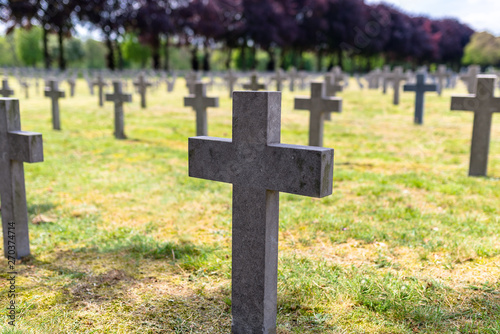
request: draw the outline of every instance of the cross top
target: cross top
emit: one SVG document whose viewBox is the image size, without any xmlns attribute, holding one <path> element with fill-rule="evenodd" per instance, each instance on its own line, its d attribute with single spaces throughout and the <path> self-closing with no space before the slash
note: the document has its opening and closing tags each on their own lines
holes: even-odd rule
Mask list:
<svg viewBox="0 0 500 334">
<path fill-rule="evenodd" d="M 423 73 L 418 73 L 416 76 L 417 79 L 415 84 L 408 84 L 404 85 L 404 90 L 407 91 L 413 91 L 419 93 L 431 91 L 436 91 L 437 89 L 437 85 L 435 84 L 427 84 L 425 83 L 426 79 L 426 75 Z"/>
<path fill-rule="evenodd" d="M 122 90 L 122 82 L 118 80 L 114 80 L 113 83 L 114 92 L 110 94 L 106 94 L 106 101 L 115 102 L 115 103 L 132 102 L 132 98 L 131 94 L 125 93 Z"/>
<path fill-rule="evenodd" d="M 8 97 L 14 94 L 14 92 L 9 86 L 8 81 L 7 79 L 3 79 L 2 82 L 2 89 L 0 90 L 0 94 L 4 97 Z"/>
<path fill-rule="evenodd" d="M 262 89 L 265 89 L 265 85 L 263 84 L 259 84 L 257 74 L 253 73 L 251 76 L 251 78 L 250 83 L 246 84 L 243 85 L 243 88 L 255 91 Z"/>
<path fill-rule="evenodd" d="M 199 81 L 194 84 L 194 94 L 188 96 L 184 98 L 184 102 L 185 106 L 192 106 L 196 113 L 197 133 L 198 136 L 206 136 L 208 132 L 208 127 L 207 114 L 206 109 L 209 107 L 218 107 L 218 98 L 210 97 L 206 97 L 206 85 L 202 82 Z"/>
<path fill-rule="evenodd" d="M 477 77 L 476 94 L 465 96 L 452 96 L 451 110 L 473 111 L 476 113 L 487 113 L 500 112 L 500 98 L 494 96 L 496 77 L 495 75 L 480 75 Z"/>
<path fill-rule="evenodd" d="M 58 81 L 56 80 L 49 80 L 48 84 L 48 88 L 45 89 L 45 96 L 48 97 L 52 98 L 52 100 L 56 100 L 60 98 L 65 97 L 65 92 L 61 90 L 59 90 L 58 85 Z"/>
</svg>

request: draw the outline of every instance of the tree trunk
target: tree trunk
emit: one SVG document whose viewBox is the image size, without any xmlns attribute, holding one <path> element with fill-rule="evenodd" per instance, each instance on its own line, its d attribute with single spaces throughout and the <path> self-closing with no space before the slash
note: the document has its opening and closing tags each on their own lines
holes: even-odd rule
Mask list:
<svg viewBox="0 0 500 334">
<path fill-rule="evenodd" d="M 251 70 L 255 70 L 257 65 L 257 61 L 256 52 L 257 52 L 255 44 L 251 47 L 251 55 L 250 53 L 251 61 Z"/>
<path fill-rule="evenodd" d="M 46 28 L 42 25 L 43 29 L 43 52 L 45 68 L 48 69 L 50 69 L 51 65 L 51 58 L 48 49 L 48 32 Z"/>
<path fill-rule="evenodd" d="M 267 71 L 274 72 L 276 67 L 275 55 L 274 51 L 270 48 L 267 52 L 268 52 L 269 58 L 269 60 L 267 66 Z"/>
<path fill-rule="evenodd" d="M 241 63 L 241 70 L 245 71 L 247 69 L 246 58 L 246 41 L 242 44 L 241 49 L 240 59 Z"/>
<path fill-rule="evenodd" d="M 231 69 L 232 55 L 232 51 L 234 50 L 230 47 L 228 47 L 228 54 L 225 65 L 227 70 Z"/>
<path fill-rule="evenodd" d="M 62 29 L 60 28 L 58 32 L 59 52 L 59 67 L 61 71 L 64 71 L 66 68 L 66 64 L 64 54 L 64 46 L 63 44 L 64 38 Z"/>
<path fill-rule="evenodd" d="M 116 50 L 118 57 L 118 68 L 121 72 L 122 71 L 124 67 L 124 63 L 123 56 L 120 44 L 119 45 L 118 41 L 115 41 Z"/>
<path fill-rule="evenodd" d="M 108 69 L 113 70 L 111 71 L 115 70 L 116 66 L 115 65 L 115 58 L 113 44 L 109 35 L 106 38 L 106 45 L 108 49 L 108 53 L 106 57 L 107 59 L 107 65 Z"/>
<path fill-rule="evenodd" d="M 199 63 L 197 55 L 197 46 L 195 45 L 193 45 L 193 47 L 191 50 L 191 56 L 192 70 L 194 71 L 198 71 L 199 69 Z"/>
<path fill-rule="evenodd" d="M 204 49 L 203 66 L 203 71 L 205 72 L 209 72 L 210 70 L 210 53 L 208 48 L 205 44 Z"/>
<path fill-rule="evenodd" d="M 322 50 L 318 50 L 317 53 L 317 71 L 320 72 L 322 71 L 322 64 L 323 56 L 323 52 Z"/>
<path fill-rule="evenodd" d="M 338 65 L 341 69 L 345 68 L 343 66 L 343 53 L 342 49 L 338 49 L 337 53 L 338 61 Z"/>
</svg>

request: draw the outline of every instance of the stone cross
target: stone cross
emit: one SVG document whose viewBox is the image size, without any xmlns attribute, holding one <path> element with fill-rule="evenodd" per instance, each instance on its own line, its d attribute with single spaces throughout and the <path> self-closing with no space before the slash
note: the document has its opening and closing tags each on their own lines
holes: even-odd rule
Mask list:
<svg viewBox="0 0 500 334">
<path fill-rule="evenodd" d="M 375 69 L 366 76 L 366 78 L 368 82 L 368 89 L 378 89 L 380 85 L 380 81 L 382 77 L 382 73 L 380 69 Z"/>
<path fill-rule="evenodd" d="M 295 67 L 291 67 L 288 74 L 289 80 L 289 88 L 291 92 L 293 92 L 295 88 L 295 82 L 298 78 L 299 80 L 299 74 Z"/>
<path fill-rule="evenodd" d="M 385 94 L 387 93 L 387 89 L 388 83 L 387 77 L 391 75 L 391 69 L 389 65 L 384 65 L 382 69 L 381 78 L 382 78 L 382 82 L 383 94 Z"/>
<path fill-rule="evenodd" d="M 30 84 L 28 83 L 27 79 L 25 79 L 21 81 L 20 82 L 21 87 L 24 89 L 25 94 L 25 98 L 28 99 L 29 97 L 29 88 Z"/>
<path fill-rule="evenodd" d="M 474 111 L 474 116 L 473 129 L 471 147 L 469 171 L 469 176 L 487 176 L 488 157 L 492 122 L 492 116 L 494 112 L 500 113 L 500 97 L 494 97 L 495 84 L 496 76 L 488 75 L 478 75 L 477 82 L 476 94 L 461 96 L 453 96 L 451 102 L 451 110 Z"/>
<path fill-rule="evenodd" d="M 281 92 L 240 92 L 233 92 L 233 123 L 232 140 L 212 137 L 195 137 L 189 139 L 189 176 L 233 184 L 232 239 L 232 333 L 276 333 L 279 218 L 279 192 L 316 197 L 323 197 L 332 194 L 333 164 L 333 150 L 326 148 L 280 144 L 281 120 Z"/>
<path fill-rule="evenodd" d="M 337 92 L 342 92 L 343 90 L 343 85 L 342 85 L 338 82 L 334 80 L 334 75 L 330 74 L 328 74 L 324 76 L 325 88 L 325 94 L 328 96 L 336 96 Z"/>
<path fill-rule="evenodd" d="M 277 81 L 276 82 L 276 90 L 278 91 L 282 91 L 283 82 L 286 80 L 286 75 L 283 71 L 282 69 L 278 69 L 274 75 L 272 77 L 271 75 L 271 80 Z"/>
<path fill-rule="evenodd" d="M 4 252 L 5 257 L 11 256 L 17 259 L 30 255 L 27 206 L 23 163 L 43 162 L 43 150 L 42 135 L 37 133 L 21 131 L 19 105 L 19 100 L 10 98 L 1 98 L 0 103 L 0 196 L 2 208 L 1 212 L 3 232 Z"/>
<path fill-rule="evenodd" d="M 258 81 L 257 74 L 253 73 L 251 76 L 251 78 L 250 83 L 246 84 L 243 85 L 243 89 L 254 91 L 257 91 L 262 89 L 266 89 L 266 86 L 263 84 L 259 84 Z"/>
<path fill-rule="evenodd" d="M 459 76 L 461 77 L 458 77 L 466 84 L 467 88 L 469 94 L 474 94 L 476 93 L 475 88 L 477 87 L 476 83 L 477 77 L 480 73 L 481 71 L 480 66 L 476 65 L 470 65 L 468 68 L 467 73 Z"/>
<path fill-rule="evenodd" d="M 224 77 L 227 83 L 229 91 L 229 97 L 232 98 L 232 95 L 234 90 L 234 86 L 236 83 L 238 79 L 238 77 L 230 70 L 228 70 L 226 75 Z"/>
<path fill-rule="evenodd" d="M 49 80 L 48 84 L 48 88 L 45 88 L 45 97 L 50 97 L 52 101 L 52 121 L 54 130 L 61 130 L 60 121 L 59 102 L 59 98 L 65 98 L 65 91 L 59 90 L 58 86 L 58 82 L 55 80 Z"/>
<path fill-rule="evenodd" d="M 451 76 L 450 75 L 447 71 L 446 65 L 439 65 L 437 71 L 432 75 L 437 79 L 438 85 L 438 95 L 441 96 L 442 94 L 443 88 L 445 87 L 444 82 L 444 80 L 449 78 Z"/>
<path fill-rule="evenodd" d="M 403 73 L 403 68 L 399 66 L 395 68 L 393 72 L 385 76 L 385 81 L 383 82 L 391 81 L 393 85 L 394 92 L 393 103 L 395 105 L 399 105 L 400 98 L 400 88 L 401 82 L 407 79 L 407 75 Z"/>
<path fill-rule="evenodd" d="M 193 107 L 196 113 L 196 130 L 197 136 L 208 136 L 207 112 L 207 107 L 218 107 L 219 101 L 217 97 L 206 97 L 206 88 L 205 84 L 201 82 L 196 82 L 194 89 L 194 95 L 190 95 L 184 98 L 184 105 L 187 106 Z"/>
<path fill-rule="evenodd" d="M 176 75 L 172 75 L 171 79 L 166 78 L 165 80 L 166 82 L 167 88 L 167 92 L 172 92 L 174 90 L 176 79 Z"/>
<path fill-rule="evenodd" d="M 144 74 L 142 73 L 140 74 L 139 75 L 138 80 L 133 83 L 133 85 L 137 88 L 139 93 L 141 97 L 141 103 L 140 101 L 141 108 L 146 108 L 146 93 L 147 87 L 151 86 L 152 84 L 146 80 Z"/>
<path fill-rule="evenodd" d="M 404 91 L 411 91 L 416 93 L 415 102 L 415 107 L 414 120 L 415 124 L 423 124 L 423 123 L 425 92 L 432 92 L 437 91 L 438 88 L 436 84 L 425 84 L 426 79 L 426 75 L 422 73 L 418 73 L 416 77 L 417 77 L 416 84 L 406 84 L 402 87 Z"/>
<path fill-rule="evenodd" d="M 75 91 L 76 81 L 74 77 L 69 77 L 67 80 L 67 82 L 70 87 L 70 97 L 74 97 Z"/>
<path fill-rule="evenodd" d="M 199 79 L 199 75 L 197 72 L 191 71 L 185 75 L 186 85 L 188 89 L 188 91 L 190 95 L 194 94 L 194 88 Z"/>
<path fill-rule="evenodd" d="M 123 102 L 132 102 L 132 94 L 122 93 L 122 85 L 121 81 L 117 80 L 113 81 L 114 93 L 105 95 L 106 101 L 114 102 L 115 108 L 114 114 L 115 118 L 115 129 L 114 134 L 116 139 L 125 139 L 127 138 L 125 134 L 124 127 L 124 121 Z"/>
<path fill-rule="evenodd" d="M 323 83 L 319 82 L 313 82 L 311 85 L 311 98 L 299 97 L 295 98 L 294 103 L 294 109 L 301 110 L 310 110 L 309 129 L 309 146 L 323 146 L 323 127 L 325 115 L 330 112 L 342 112 L 342 98 L 330 98 L 325 96 Z"/>
<path fill-rule="evenodd" d="M 14 91 L 9 87 L 8 81 L 7 79 L 3 79 L 2 82 L 2 88 L 0 91 L 0 95 L 2 95 L 4 97 L 9 97 L 13 95 L 14 95 Z"/>
<path fill-rule="evenodd" d="M 107 84 L 103 78 L 101 74 L 99 74 L 96 79 L 96 80 L 93 81 L 92 85 L 98 87 L 98 104 L 101 108 L 103 105 L 103 96 L 104 98 L 103 88 L 107 86 Z"/>
</svg>

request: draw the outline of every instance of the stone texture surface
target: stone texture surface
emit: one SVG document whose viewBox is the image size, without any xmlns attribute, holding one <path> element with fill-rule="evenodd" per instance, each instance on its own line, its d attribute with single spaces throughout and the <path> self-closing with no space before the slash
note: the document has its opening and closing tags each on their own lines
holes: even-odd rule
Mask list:
<svg viewBox="0 0 500 334">
<path fill-rule="evenodd" d="M 233 212 L 232 311 L 233 317 L 232 332 L 236 334 L 251 333 L 276 333 L 277 295 L 278 226 L 279 210 L 279 191 L 309 196 L 322 197 L 331 194 L 333 173 L 333 149 L 280 144 L 281 112 L 281 94 L 277 92 L 233 92 L 233 140 L 208 137 L 195 137 L 189 139 L 189 176 L 229 183 L 233 183 Z"/>
<path fill-rule="evenodd" d="M 494 97 L 496 75 L 479 75 L 477 78 L 477 92 L 475 95 L 461 96 L 453 96 L 451 102 L 451 110 L 470 111 L 474 111 L 474 118 L 470 157 L 469 176 L 487 176 L 487 170 L 490 139 L 493 113 L 500 112 L 500 97 Z"/>
<path fill-rule="evenodd" d="M 52 121 L 54 130 L 61 130 L 60 119 L 59 102 L 59 98 L 65 98 L 65 92 L 58 89 L 58 82 L 55 80 L 48 80 L 48 88 L 45 88 L 45 96 L 51 98 L 52 104 Z"/>
<path fill-rule="evenodd" d="M 43 161 L 43 150 L 42 135 L 38 133 L 20 131 L 21 127 L 20 121 L 19 104 L 18 99 L 2 98 L 0 101 L 0 197 L 2 208 L 1 213 L 2 219 L 4 250 L 4 254 L 7 258 L 9 248 L 8 229 L 9 222 L 15 222 L 15 258 L 21 258 L 30 255 L 28 220 L 23 162 L 33 163 Z"/>
<path fill-rule="evenodd" d="M 7 79 L 3 79 L 2 82 L 2 87 L 0 91 L 0 95 L 3 97 L 9 97 L 13 95 L 14 95 L 14 91 L 9 87 L 8 81 Z"/>
<path fill-rule="evenodd" d="M 294 109 L 303 110 L 310 110 L 309 129 L 309 146 L 323 146 L 323 137 L 325 116 L 331 112 L 342 112 L 342 99 L 338 98 L 329 98 L 324 95 L 324 85 L 320 82 L 313 82 L 311 85 L 311 98 L 297 97 L 294 101 Z"/>
<path fill-rule="evenodd" d="M 416 93 L 415 99 L 415 103 L 414 122 L 417 124 L 423 124 L 425 95 L 425 92 L 435 92 L 438 88 L 436 84 L 425 84 L 426 79 L 426 75 L 422 73 L 417 73 L 417 79 L 415 84 L 406 84 L 402 87 L 404 91 L 411 91 Z"/>
<path fill-rule="evenodd" d="M 106 94 L 106 101 L 114 102 L 114 110 L 115 128 L 114 132 L 115 138 L 120 139 L 126 139 L 127 137 L 124 130 L 124 121 L 123 102 L 132 102 L 132 95 L 122 92 L 122 82 L 117 80 L 113 81 L 114 93 L 112 94 Z"/>
<path fill-rule="evenodd" d="M 197 82 L 194 86 L 194 94 L 184 98 L 184 105 L 187 106 L 193 107 L 196 113 L 196 130 L 197 136 L 207 136 L 208 134 L 207 107 L 219 107 L 219 99 L 216 97 L 206 97 L 206 85 L 201 82 Z"/>
</svg>

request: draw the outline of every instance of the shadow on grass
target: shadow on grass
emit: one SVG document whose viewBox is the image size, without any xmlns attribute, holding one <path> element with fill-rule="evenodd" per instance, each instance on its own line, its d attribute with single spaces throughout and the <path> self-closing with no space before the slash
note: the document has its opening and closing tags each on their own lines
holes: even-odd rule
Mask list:
<svg viewBox="0 0 500 334">
<path fill-rule="evenodd" d="M 55 208 L 55 205 L 52 203 L 42 203 L 40 204 L 28 204 L 27 211 L 28 209 L 28 215 L 31 216 L 42 214 L 47 212 Z"/>
</svg>

